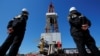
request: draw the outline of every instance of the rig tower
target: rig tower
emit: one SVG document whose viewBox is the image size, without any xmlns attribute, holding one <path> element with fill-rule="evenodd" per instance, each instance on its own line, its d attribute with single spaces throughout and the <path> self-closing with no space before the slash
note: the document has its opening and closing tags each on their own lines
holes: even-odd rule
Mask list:
<svg viewBox="0 0 100 56">
<path fill-rule="evenodd" d="M 58 51 L 57 50 L 61 49 L 62 48 L 61 39 L 61 33 L 59 32 L 57 20 L 58 16 L 54 9 L 54 7 L 52 3 L 49 5 L 49 6 L 48 10 L 46 14 L 46 20 L 45 33 L 42 33 L 41 36 L 41 40 L 42 40 L 44 41 L 40 41 L 39 47 L 40 51 L 40 53 L 43 53 L 45 49 L 46 54 L 47 53 L 49 55 L 54 53 Z"/>
</svg>

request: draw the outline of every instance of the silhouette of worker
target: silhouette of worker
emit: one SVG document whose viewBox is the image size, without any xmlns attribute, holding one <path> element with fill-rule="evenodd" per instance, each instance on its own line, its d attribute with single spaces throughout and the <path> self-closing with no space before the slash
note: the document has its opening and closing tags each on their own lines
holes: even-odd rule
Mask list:
<svg viewBox="0 0 100 56">
<path fill-rule="evenodd" d="M 26 25 L 28 17 L 28 12 L 25 8 L 23 9 L 22 10 L 21 14 L 13 18 L 15 19 L 11 20 L 10 20 L 7 27 L 9 35 L 8 36 L 4 43 L 1 45 L 0 50 L 0 56 L 5 56 L 7 51 L 9 50 L 7 49 L 10 49 L 8 55 L 9 56 L 16 56 L 18 52 L 20 46 L 24 37 L 25 32 L 26 28 Z"/>
<path fill-rule="evenodd" d="M 68 18 L 70 26 L 70 29 L 71 35 L 73 38 L 73 39 L 75 42 L 78 49 L 79 53 L 80 56 L 88 56 L 88 53 L 86 51 L 85 46 L 89 49 L 94 56 L 100 56 L 100 53 L 97 47 L 96 46 L 95 40 L 93 38 L 90 34 L 89 29 L 91 25 L 91 23 L 89 19 L 88 19 L 79 12 L 77 11 L 75 7 L 71 7 L 69 11 L 69 15 Z"/>
</svg>

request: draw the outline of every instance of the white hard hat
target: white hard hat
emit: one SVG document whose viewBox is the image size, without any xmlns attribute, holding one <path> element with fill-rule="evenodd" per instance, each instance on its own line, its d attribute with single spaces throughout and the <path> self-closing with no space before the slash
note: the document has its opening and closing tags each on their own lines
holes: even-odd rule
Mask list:
<svg viewBox="0 0 100 56">
<path fill-rule="evenodd" d="M 22 11 L 27 11 L 27 9 L 25 8 L 23 8 Z"/>
<path fill-rule="evenodd" d="M 71 7 L 69 10 L 70 13 L 72 11 L 77 9 L 75 7 Z"/>
</svg>

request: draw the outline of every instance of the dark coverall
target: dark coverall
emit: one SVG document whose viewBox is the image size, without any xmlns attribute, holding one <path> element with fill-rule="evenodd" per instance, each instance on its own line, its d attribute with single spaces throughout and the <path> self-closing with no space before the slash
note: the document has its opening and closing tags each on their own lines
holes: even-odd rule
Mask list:
<svg viewBox="0 0 100 56">
<path fill-rule="evenodd" d="M 100 56 L 100 53 L 97 47 L 96 46 L 95 40 L 93 38 L 90 34 L 89 29 L 85 30 L 82 30 L 82 25 L 84 24 L 88 24 L 89 28 L 91 25 L 91 24 L 90 20 L 86 18 L 87 17 L 80 15 L 82 14 L 75 10 L 73 11 L 71 11 L 68 17 L 69 23 L 71 27 L 70 26 L 70 31 L 71 35 L 73 38 L 73 39 L 75 42 L 79 52 L 79 56 L 88 56 L 87 52 L 86 51 L 85 46 L 87 46 L 87 47 L 91 52 L 94 56 Z"/>
<path fill-rule="evenodd" d="M 19 48 L 21 44 L 24 37 L 26 27 L 26 23 L 28 18 L 28 14 L 27 16 L 28 12 L 26 12 L 22 11 L 21 16 L 17 18 L 14 18 L 14 20 L 11 20 L 8 24 L 7 28 L 9 31 L 9 28 L 12 28 L 13 30 L 13 32 L 9 33 L 8 37 L 7 38 L 3 44 L 1 45 L 0 50 L 0 56 L 2 56 L 6 55 L 7 50 L 10 48 L 8 55 L 9 56 L 16 56 L 18 53 Z"/>
</svg>

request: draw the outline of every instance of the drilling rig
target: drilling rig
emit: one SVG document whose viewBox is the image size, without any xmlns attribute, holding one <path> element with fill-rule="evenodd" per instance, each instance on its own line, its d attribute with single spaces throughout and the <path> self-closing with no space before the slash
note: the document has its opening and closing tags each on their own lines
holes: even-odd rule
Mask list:
<svg viewBox="0 0 100 56">
<path fill-rule="evenodd" d="M 40 54 L 48 55 L 52 55 L 60 53 L 62 53 L 62 48 L 61 37 L 61 33 L 59 32 L 57 20 L 58 16 L 56 12 L 54 11 L 54 7 L 52 3 L 49 5 L 49 6 L 48 10 L 46 14 L 46 22 L 45 33 L 42 33 L 41 35 L 40 42 L 38 46 L 39 50 L 40 50 Z"/>
</svg>

